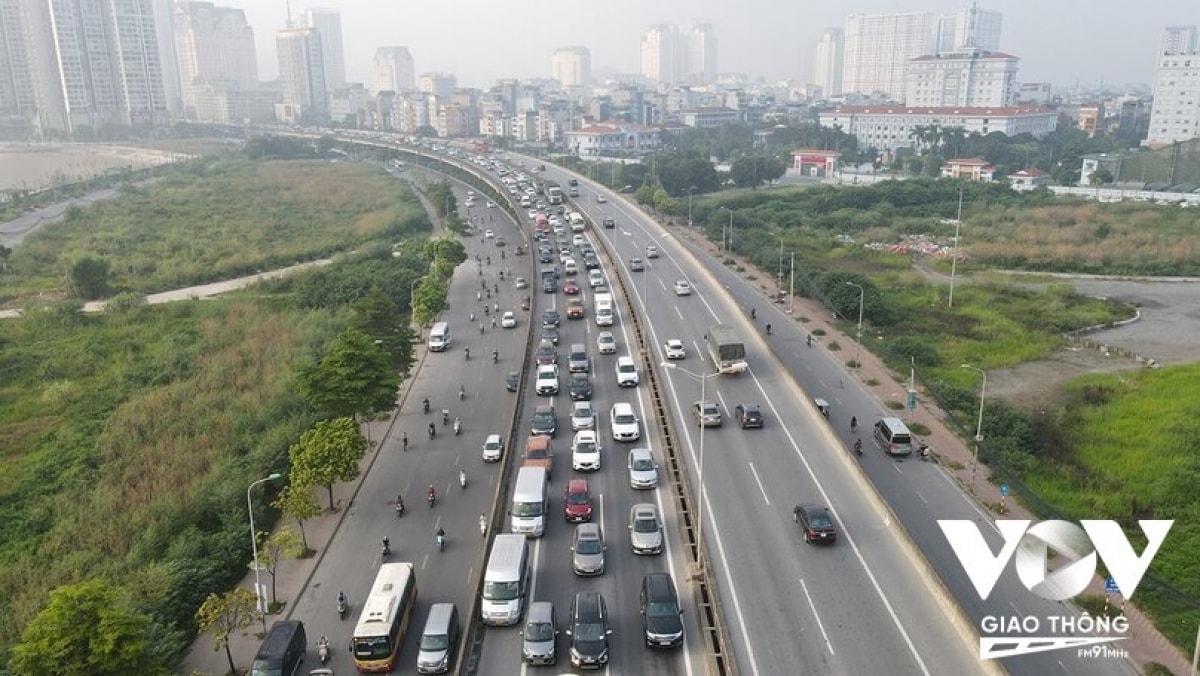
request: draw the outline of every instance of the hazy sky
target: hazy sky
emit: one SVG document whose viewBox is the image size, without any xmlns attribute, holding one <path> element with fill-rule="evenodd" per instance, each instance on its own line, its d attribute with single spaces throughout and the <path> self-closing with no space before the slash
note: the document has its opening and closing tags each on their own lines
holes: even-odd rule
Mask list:
<svg viewBox="0 0 1200 676">
<path fill-rule="evenodd" d="M 406 45 L 413 54 L 417 72 L 446 71 L 457 75 L 460 86 L 488 87 L 501 77 L 549 77 L 549 54 L 558 46 L 583 45 L 591 49 L 593 71 L 637 72 L 640 37 L 651 23 L 705 19 L 712 23 L 718 40 L 719 72 L 739 72 L 773 81 L 788 78 L 809 82 L 813 47 L 824 27 L 843 27 L 846 14 L 918 11 L 949 12 L 967 7 L 967 0 L 720 0 L 608 0 L 591 4 L 561 0 L 448 0 L 417 2 L 398 0 L 322 0 L 310 5 L 301 0 L 292 0 L 293 17 L 309 6 L 329 7 L 341 11 L 348 80 L 369 84 L 369 65 L 376 46 Z M 1049 81 L 1059 85 L 1149 83 L 1153 76 L 1154 52 L 1164 25 L 1200 24 L 1200 3 L 1195 0 L 990 0 L 979 7 L 1003 12 L 1001 49 L 1021 58 L 1019 79 L 1025 82 Z M 261 79 L 274 79 L 278 70 L 273 34 L 286 23 L 286 0 L 214 0 L 215 4 L 243 8 L 255 32 Z"/>
</svg>

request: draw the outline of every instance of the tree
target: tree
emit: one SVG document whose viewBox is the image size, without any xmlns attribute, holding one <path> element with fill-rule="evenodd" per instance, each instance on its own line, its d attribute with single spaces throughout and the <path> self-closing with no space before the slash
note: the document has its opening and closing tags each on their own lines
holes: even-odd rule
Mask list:
<svg viewBox="0 0 1200 676">
<path fill-rule="evenodd" d="M 225 649 L 231 673 L 238 673 L 229 646 L 229 636 L 234 633 L 250 626 L 254 622 L 256 611 L 256 599 L 251 591 L 240 587 L 220 595 L 214 593 L 209 595 L 196 613 L 198 628 L 200 632 L 212 631 L 214 636 L 214 650 Z"/>
<path fill-rule="evenodd" d="M 50 603 L 27 625 L 21 642 L 14 647 L 9 667 L 15 676 L 32 676 L 52 673 L 67 676 L 101 676 L 136 673 L 159 675 L 170 673 L 151 653 L 147 633 L 151 623 L 150 617 L 132 608 L 121 590 L 100 579 L 92 579 L 79 583 L 60 587 L 50 592 Z"/>
<path fill-rule="evenodd" d="M 85 254 L 79 257 L 70 263 L 68 273 L 71 290 L 78 296 L 88 300 L 94 300 L 102 298 L 109 293 L 108 281 L 110 273 L 110 265 L 108 260 Z"/>
<path fill-rule="evenodd" d="M 398 309 L 380 286 L 373 286 L 366 297 L 355 304 L 349 323 L 349 327 L 363 332 L 377 344 L 389 355 L 393 369 L 397 371 L 406 366 L 411 348 L 411 336 L 401 323 Z"/>
<path fill-rule="evenodd" d="M 1102 167 L 1092 173 L 1089 180 L 1091 186 L 1096 186 L 1106 185 L 1113 182 L 1113 175 L 1109 169 Z"/>
<path fill-rule="evenodd" d="M 295 519 L 300 530 L 301 544 L 306 554 L 309 550 L 306 539 L 303 521 L 318 515 L 322 512 L 319 504 L 313 496 L 311 490 L 311 486 L 298 484 L 293 481 L 284 488 L 272 505 L 287 517 Z"/>
<path fill-rule="evenodd" d="M 8 261 L 13 251 L 12 249 L 6 246 L 0 244 L 0 271 L 7 272 Z"/>
<path fill-rule="evenodd" d="M 287 528 L 283 528 L 262 539 L 259 545 L 258 554 L 259 564 L 271 575 L 271 604 L 278 604 L 277 591 L 277 574 L 279 566 L 286 557 L 299 558 L 306 550 L 295 532 Z"/>
<path fill-rule="evenodd" d="M 643 185 L 636 190 L 634 197 L 635 201 L 640 205 L 649 205 L 654 203 L 655 189 L 649 185 Z"/>
<path fill-rule="evenodd" d="M 347 328 L 339 334 L 319 363 L 300 367 L 296 383 L 300 392 L 315 408 L 339 417 L 353 417 L 379 411 L 389 411 L 394 407 L 398 388 L 398 376 L 391 368 L 389 354 L 367 334 L 352 328 Z"/>
<path fill-rule="evenodd" d="M 354 480 L 359 475 L 359 462 L 365 453 L 366 441 L 358 424 L 351 417 L 343 417 L 332 420 L 318 422 L 301 436 L 299 440 L 288 449 L 291 460 L 293 481 L 304 485 L 323 486 L 328 490 L 329 511 L 335 510 L 332 491 L 333 484 L 338 481 Z"/>
<path fill-rule="evenodd" d="M 431 274 L 425 276 L 420 283 L 416 285 L 413 295 L 413 308 L 412 312 L 414 321 L 422 327 L 448 307 L 447 299 L 448 285 L 441 277 Z"/>
</svg>

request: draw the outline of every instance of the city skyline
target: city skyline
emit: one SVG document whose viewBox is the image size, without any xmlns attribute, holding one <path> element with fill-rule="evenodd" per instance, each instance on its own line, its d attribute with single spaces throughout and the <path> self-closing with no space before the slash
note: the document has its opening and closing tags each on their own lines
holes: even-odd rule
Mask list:
<svg viewBox="0 0 1200 676">
<path fill-rule="evenodd" d="M 708 0 L 663 0 L 650 9 L 631 0 L 615 0 L 605 6 L 603 14 L 581 21 L 578 7 L 554 4 L 538 10 L 535 21 L 504 6 L 474 1 L 447 6 L 426 4 L 387 9 L 367 0 L 322 0 L 312 4 L 341 11 L 347 81 L 370 83 L 371 61 L 377 46 L 400 45 L 410 48 L 418 71 L 454 72 L 462 86 L 489 87 L 499 78 L 549 78 L 548 59 L 557 46 L 574 44 L 589 47 L 593 72 L 601 79 L 607 73 L 638 73 L 641 39 L 647 29 L 655 23 L 708 21 L 721 41 L 720 73 L 736 72 L 771 82 L 788 79 L 804 85 L 811 77 L 814 49 L 824 29 L 845 26 L 846 17 L 853 13 L 954 12 L 970 7 L 970 0 L 927 0 L 919 4 L 897 0 L 857 0 L 821 6 L 792 6 L 758 0 L 729 5 Z M 1020 56 L 1022 82 L 1052 82 L 1056 85 L 1150 85 L 1154 78 L 1155 54 L 1164 26 L 1200 24 L 1200 11 L 1169 0 L 1148 0 L 1132 13 L 1114 0 L 1062 0 L 1052 10 L 1019 0 L 995 0 L 978 6 L 1004 15 L 1003 51 Z M 217 4 L 244 9 L 256 33 L 262 79 L 276 78 L 273 42 L 263 40 L 286 25 L 285 2 L 263 3 L 256 0 L 229 0 Z M 554 26 L 555 39 L 547 43 L 541 25 Z M 292 4 L 293 21 L 307 6 L 300 2 Z"/>
</svg>

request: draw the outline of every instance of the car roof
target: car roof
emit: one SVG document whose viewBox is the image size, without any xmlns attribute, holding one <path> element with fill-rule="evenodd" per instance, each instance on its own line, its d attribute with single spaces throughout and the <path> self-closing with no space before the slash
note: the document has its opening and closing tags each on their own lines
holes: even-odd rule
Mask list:
<svg viewBox="0 0 1200 676">
<path fill-rule="evenodd" d="M 567 492 L 586 492 L 588 489 L 588 485 L 586 479 L 571 479 L 568 483 Z"/>
<path fill-rule="evenodd" d="M 624 412 L 628 411 L 629 413 L 633 413 L 632 405 L 627 402 L 615 402 L 612 408 L 613 412 Z"/>
<path fill-rule="evenodd" d="M 648 458 L 653 458 L 651 449 L 647 448 L 640 448 L 634 448 L 629 451 L 630 457 L 639 457 L 644 456 Z"/>
<path fill-rule="evenodd" d="M 657 515 L 657 507 L 651 503 L 639 503 L 631 506 L 631 515 L 636 517 L 655 516 Z"/>
<path fill-rule="evenodd" d="M 501 434 L 490 434 L 485 438 L 485 443 L 495 441 L 499 441 L 501 438 Z"/>
<path fill-rule="evenodd" d="M 554 411 L 553 405 L 539 405 L 535 407 L 535 413 L 549 413 Z"/>
<path fill-rule="evenodd" d="M 580 538 L 585 537 L 591 537 L 597 539 L 601 539 L 601 530 L 599 524 L 586 522 L 577 525 L 576 530 L 576 537 Z"/>
</svg>

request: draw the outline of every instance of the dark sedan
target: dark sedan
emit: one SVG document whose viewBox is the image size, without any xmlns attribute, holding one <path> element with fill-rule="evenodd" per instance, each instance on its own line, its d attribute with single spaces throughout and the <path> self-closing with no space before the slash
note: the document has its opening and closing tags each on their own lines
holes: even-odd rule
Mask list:
<svg viewBox="0 0 1200 676">
<path fill-rule="evenodd" d="M 796 505 L 793 510 L 794 519 L 801 526 L 805 542 L 812 543 L 832 543 L 836 541 L 837 535 L 833 520 L 828 508 L 818 505 L 808 504 L 806 505 Z"/>
<path fill-rule="evenodd" d="M 735 417 L 741 428 L 763 428 L 763 416 L 758 405 L 752 404 L 738 404 L 735 409 Z"/>
</svg>

